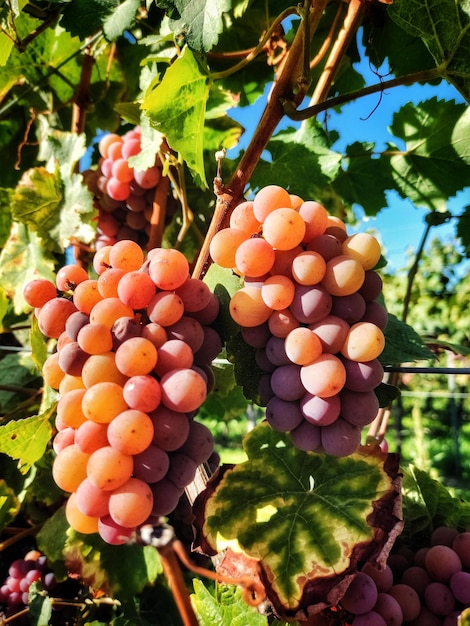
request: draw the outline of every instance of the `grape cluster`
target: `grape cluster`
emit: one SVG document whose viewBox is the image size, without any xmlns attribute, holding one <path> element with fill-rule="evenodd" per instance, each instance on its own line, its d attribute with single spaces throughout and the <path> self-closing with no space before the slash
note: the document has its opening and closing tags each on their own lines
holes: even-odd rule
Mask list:
<svg viewBox="0 0 470 626">
<path fill-rule="evenodd" d="M 98 148 L 100 156 L 97 168 L 83 171 L 84 179 L 89 189 L 95 196 L 95 205 L 98 211 L 95 247 L 98 249 L 105 245 L 111 245 L 119 240 L 130 239 L 145 247 L 148 241 L 155 192 L 162 178 L 162 165 L 158 156 L 154 165 L 146 170 L 138 170 L 129 165 L 129 158 L 138 155 L 141 151 L 141 129 L 136 127 L 121 136 L 115 133 L 108 133 L 99 140 Z"/>
<path fill-rule="evenodd" d="M 40 581 L 45 589 L 52 589 L 56 583 L 54 574 L 48 566 L 46 557 L 37 550 L 31 550 L 22 558 L 17 559 L 12 562 L 8 570 L 8 575 L 0 589 L 0 609 L 6 617 L 11 617 L 27 606 L 29 601 L 29 590 L 32 583 Z"/>
<path fill-rule="evenodd" d="M 387 323 L 387 311 L 378 301 L 382 288 L 382 280 L 374 269 L 381 256 L 380 244 L 371 234 L 363 233 L 348 236 L 344 222 L 328 214 L 325 208 L 315 201 L 304 201 L 276 185 L 270 185 L 259 190 L 253 201 L 246 201 L 237 206 L 231 214 L 229 227 L 218 232 L 211 241 L 210 253 L 214 262 L 244 277 L 244 286 L 233 295 L 230 304 L 231 317 L 239 324 L 244 341 L 256 350 L 256 360 L 262 372 L 259 390 L 262 404 L 266 404 L 266 419 L 274 429 L 290 433 L 294 445 L 302 450 L 322 450 L 336 456 L 350 455 L 359 446 L 362 427 L 372 422 L 379 407 L 375 389 L 383 379 L 383 368 L 378 359 L 385 344 L 383 330 Z"/>
<path fill-rule="evenodd" d="M 39 330 L 47 337 L 57 339 L 57 349 L 43 364 L 44 381 L 58 392 L 53 476 L 58 486 L 70 494 L 66 506 L 67 519 L 73 528 L 84 533 L 98 532 L 107 543 L 125 543 L 139 526 L 174 510 L 186 486 L 193 481 L 198 465 L 208 460 L 213 452 L 213 439 L 209 430 L 193 418 L 214 383 L 210 365 L 221 349 L 221 339 L 211 325 L 218 314 L 219 302 L 206 284 L 189 276 L 189 265 L 184 255 L 177 250 L 158 248 L 151 250 L 145 260 L 142 248 L 134 241 L 124 240 L 98 250 L 92 261 L 98 277 L 92 279 L 79 265 L 66 265 L 57 272 L 55 284 L 42 278 L 32 281 L 25 288 L 25 300 L 35 308 Z"/>
<path fill-rule="evenodd" d="M 352 617 L 346 622 L 354 626 L 399 626 L 403 624 L 410 626 L 457 626 L 459 616 L 464 609 L 470 606 L 470 532 L 460 532 L 454 528 L 440 527 L 433 532 L 430 545 L 415 551 L 402 547 L 390 555 L 386 566 L 381 572 L 369 563 L 356 575 L 341 601 L 342 606 Z"/>
</svg>

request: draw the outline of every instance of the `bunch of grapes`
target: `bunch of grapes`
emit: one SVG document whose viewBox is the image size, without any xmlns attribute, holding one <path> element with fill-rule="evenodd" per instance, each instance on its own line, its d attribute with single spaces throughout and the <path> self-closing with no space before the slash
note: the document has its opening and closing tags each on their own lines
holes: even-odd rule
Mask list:
<svg viewBox="0 0 470 626">
<path fill-rule="evenodd" d="M 243 340 L 256 350 L 256 360 L 263 374 L 260 380 L 261 403 L 266 405 L 266 419 L 274 429 L 290 433 L 294 445 L 302 450 L 322 450 L 336 456 L 350 455 L 359 447 L 362 427 L 373 421 L 379 407 L 375 389 L 383 379 L 383 368 L 378 358 L 384 347 L 384 330 L 389 316 L 378 300 L 382 289 L 382 280 L 374 269 L 381 256 L 380 244 L 371 234 L 363 233 L 348 236 L 344 222 L 328 214 L 325 208 L 315 201 L 303 201 L 277 185 L 269 185 L 258 192 L 253 201 L 246 201 L 237 206 L 231 214 L 229 227 L 218 232 L 211 241 L 210 254 L 216 264 L 231 269 L 244 278 L 244 285 L 230 300 L 231 317 L 240 325 Z"/>
<path fill-rule="evenodd" d="M 97 168 L 88 170 L 83 173 L 86 184 L 96 199 L 95 204 L 98 211 L 96 240 L 95 245 L 97 249 L 124 239 L 133 240 L 144 248 L 148 241 L 155 192 L 162 179 L 162 165 L 158 156 L 154 165 L 146 170 L 137 170 L 129 164 L 129 158 L 138 155 L 141 150 L 141 132 L 138 126 L 121 136 L 115 133 L 109 133 L 103 136 L 98 145 L 100 157 Z"/>
<path fill-rule="evenodd" d="M 52 589 L 56 583 L 54 574 L 48 566 L 46 557 L 37 550 L 31 550 L 22 558 L 14 560 L 10 565 L 6 579 L 0 588 L 0 609 L 6 617 L 10 617 L 21 611 L 28 605 L 29 599 L 29 589 L 32 584 L 39 581 L 45 589 Z"/>
<path fill-rule="evenodd" d="M 353 626 L 399 626 L 403 624 L 410 626 L 457 626 L 459 616 L 465 608 L 470 607 L 470 532 L 460 532 L 454 528 L 438 527 L 431 537 L 430 545 L 415 551 L 402 547 L 390 555 L 386 567 L 380 571 L 369 563 L 356 575 L 341 601 L 342 608 L 352 616 L 346 621 Z"/>
<path fill-rule="evenodd" d="M 138 527 L 174 510 L 184 490 L 194 479 L 198 465 L 208 461 L 213 452 L 213 439 L 209 430 L 193 418 L 213 384 L 213 372 L 210 365 L 221 349 L 221 339 L 211 325 L 218 314 L 219 302 L 206 284 L 189 276 L 189 265 L 184 255 L 177 250 L 157 248 L 150 251 L 146 259 L 140 246 L 133 241 L 124 240 L 96 251 L 93 262 L 98 277 L 92 278 L 78 265 L 66 265 L 57 272 L 55 284 L 42 278 L 32 281 L 25 287 L 25 299 L 35 310 L 39 329 L 47 337 L 57 339 L 56 350 L 43 364 L 44 381 L 58 392 L 53 476 L 58 486 L 70 494 L 66 506 L 66 516 L 71 526 L 83 533 L 98 532 L 107 543 L 117 544 L 126 542 Z"/>
</svg>

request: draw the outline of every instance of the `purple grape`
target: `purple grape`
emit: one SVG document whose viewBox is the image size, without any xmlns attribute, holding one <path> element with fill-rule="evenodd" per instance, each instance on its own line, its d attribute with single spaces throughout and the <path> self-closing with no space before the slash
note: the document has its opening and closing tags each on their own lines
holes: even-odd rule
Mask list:
<svg viewBox="0 0 470 626">
<path fill-rule="evenodd" d="M 154 502 L 152 514 L 158 516 L 165 516 L 172 512 L 176 507 L 181 496 L 184 492 L 184 488 L 178 487 L 166 477 L 158 482 L 154 483 L 150 486 L 154 497 Z"/>
<path fill-rule="evenodd" d="M 194 353 L 194 362 L 197 364 L 210 364 L 220 353 L 222 349 L 222 340 L 216 330 L 208 326 L 202 326 L 204 335 L 204 337 L 202 345 L 196 353 Z"/>
<path fill-rule="evenodd" d="M 395 598 L 387 593 L 378 593 L 377 601 L 374 607 L 374 611 L 376 612 L 384 619 L 387 626 L 400 626 L 403 622 L 403 613 L 401 607 Z"/>
<path fill-rule="evenodd" d="M 168 337 L 168 340 L 175 339 L 179 339 L 186 342 L 191 348 L 194 354 L 202 347 L 204 340 L 204 333 L 202 325 L 195 319 L 191 317 L 183 315 L 183 317 L 176 323 L 166 328 Z"/>
<path fill-rule="evenodd" d="M 174 411 L 161 404 L 157 409 L 149 414 L 154 426 L 154 434 L 152 443 L 165 451 L 173 451 L 181 447 L 188 437 L 190 430 L 190 424 L 186 414 Z"/>
<path fill-rule="evenodd" d="M 77 342 L 73 341 L 62 346 L 58 353 L 58 363 L 61 370 L 67 374 L 78 377 L 81 376 L 84 363 L 86 362 L 90 355 L 80 348 Z"/>
<path fill-rule="evenodd" d="M 360 444 L 361 438 L 361 429 L 357 426 L 351 424 L 339 416 L 332 424 L 321 429 L 321 442 L 323 448 L 326 453 L 336 457 L 348 456 L 354 453 Z"/>
<path fill-rule="evenodd" d="M 341 600 L 341 604 L 346 610 L 354 615 L 359 615 L 370 612 L 375 605 L 378 597 L 377 589 L 374 581 L 366 573 L 358 572 L 350 584 Z"/>
<path fill-rule="evenodd" d="M 425 605 L 435 614 L 441 616 L 445 616 L 451 613 L 455 607 L 455 599 L 453 594 L 449 587 L 443 583 L 435 581 L 429 584 L 425 591 Z"/>
<path fill-rule="evenodd" d="M 154 445 L 150 445 L 146 450 L 134 456 L 134 469 L 133 473 L 134 477 L 139 479 L 149 484 L 158 482 L 160 480 L 165 476 L 169 468 L 170 461 L 167 452 Z"/>
<path fill-rule="evenodd" d="M 250 346 L 254 348 L 264 348 L 268 341 L 271 336 L 271 333 L 267 322 L 263 323 L 263 324 L 251 327 L 241 327 L 241 333 L 242 337 L 246 343 Z"/>
<path fill-rule="evenodd" d="M 65 325 L 65 329 L 67 334 L 73 342 L 77 340 L 78 333 L 81 328 L 89 323 L 89 315 L 86 314 L 80 311 L 76 311 L 69 316 L 66 321 Z"/>
<path fill-rule="evenodd" d="M 351 626 L 390 626 L 391 622 L 386 622 L 384 618 L 380 614 L 374 610 L 358 615 L 356 615 L 351 623 Z"/>
<path fill-rule="evenodd" d="M 312 324 L 322 319 L 330 313 L 332 306 L 332 297 L 325 288 L 320 285 L 311 286 L 297 285 L 293 301 L 289 307 L 291 311 L 299 321 L 304 324 Z"/>
<path fill-rule="evenodd" d="M 360 321 L 365 321 L 373 323 L 377 326 L 382 330 L 384 330 L 388 323 L 388 313 L 384 306 L 379 303 L 375 301 L 371 301 L 366 303 L 365 312 Z"/>
<path fill-rule="evenodd" d="M 274 430 L 282 432 L 287 432 L 296 428 L 303 420 L 303 416 L 300 410 L 299 403 L 291 400 L 291 402 L 283 400 L 276 396 L 275 396 L 269 400 L 266 407 L 266 420 Z"/>
<path fill-rule="evenodd" d="M 212 455 L 214 448 L 214 442 L 213 435 L 207 427 L 199 422 L 195 421 L 191 421 L 188 436 L 185 442 L 178 450 L 178 452 L 189 457 L 198 465 L 206 461 Z"/>
<path fill-rule="evenodd" d="M 307 250 L 318 252 L 325 260 L 327 262 L 334 257 L 342 254 L 342 244 L 340 240 L 332 234 L 325 233 L 315 238 L 310 241 L 307 246 Z"/>
<path fill-rule="evenodd" d="M 453 594 L 456 600 L 461 603 L 467 606 L 470 606 L 470 572 L 459 571 L 459 572 L 454 573 L 450 580 L 450 587 Z"/>
<path fill-rule="evenodd" d="M 383 367 L 378 359 L 365 362 L 358 362 L 352 361 L 344 357 L 341 358 L 346 371 L 346 381 L 344 387 L 352 391 L 363 392 L 374 390 L 383 380 L 384 371 Z"/>
<path fill-rule="evenodd" d="M 295 429 L 290 432 L 290 436 L 293 444 L 298 450 L 307 451 L 319 451 L 321 447 L 321 428 L 310 423 L 305 420 L 303 420 Z"/>
<path fill-rule="evenodd" d="M 317 426 L 327 426 L 333 423 L 338 417 L 340 413 L 341 405 L 340 399 L 338 395 L 325 398 L 320 397 L 307 392 L 303 396 L 300 400 L 300 409 L 305 419 L 309 422 Z"/>
<path fill-rule="evenodd" d="M 256 363 L 262 372 L 268 373 L 272 373 L 275 371 L 276 367 L 269 359 L 266 353 L 266 348 L 258 348 L 255 352 L 255 359 Z"/>
<path fill-rule="evenodd" d="M 301 381 L 300 374 L 300 366 L 295 364 L 288 364 L 290 365 L 281 366 L 275 369 L 271 376 L 271 389 L 276 396 L 287 401 L 294 401 L 299 399 L 305 394 L 305 389 Z"/>
<path fill-rule="evenodd" d="M 194 480 L 198 464 L 191 458 L 188 456 L 177 452 L 170 455 L 170 466 L 166 476 L 170 481 L 174 483 L 176 487 L 183 488 L 189 485 Z"/>
<path fill-rule="evenodd" d="M 339 394 L 341 402 L 341 414 L 342 418 L 354 425 L 361 427 L 371 423 L 376 416 L 379 408 L 379 402 L 377 396 L 374 391 L 362 392 L 352 391 L 348 389 L 343 389 Z"/>
<path fill-rule="evenodd" d="M 113 349 L 116 350 L 127 339 L 141 336 L 143 327 L 137 320 L 131 317 L 124 316 L 117 319 L 114 323 L 111 329 L 113 340 Z"/>
<path fill-rule="evenodd" d="M 372 270 L 367 270 L 365 274 L 364 282 L 357 292 L 363 297 L 366 302 L 369 302 L 377 299 L 382 291 L 383 283 L 382 279 L 376 271 Z"/>
<path fill-rule="evenodd" d="M 286 354 L 284 345 L 285 343 L 284 338 L 277 337 L 271 336 L 266 345 L 265 349 L 267 358 L 273 365 L 278 366 L 288 365 L 292 363 Z"/>
<path fill-rule="evenodd" d="M 269 373 L 265 373 L 260 376 L 258 387 L 258 402 L 260 406 L 266 406 L 269 400 L 275 395 L 271 387 L 271 379 L 272 375 Z"/>
<path fill-rule="evenodd" d="M 331 314 L 345 320 L 347 322 L 352 325 L 360 320 L 366 312 L 366 304 L 364 298 L 357 292 L 350 295 L 344 296 L 333 296 L 332 299 Z"/>
</svg>

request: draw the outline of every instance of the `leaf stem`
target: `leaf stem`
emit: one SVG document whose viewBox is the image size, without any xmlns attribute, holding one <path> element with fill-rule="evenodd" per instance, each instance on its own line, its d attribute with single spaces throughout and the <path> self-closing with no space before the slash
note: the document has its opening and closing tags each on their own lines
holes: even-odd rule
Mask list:
<svg viewBox="0 0 470 626">
<path fill-rule="evenodd" d="M 213 73 L 209 76 L 211 80 L 217 80 L 225 78 L 233 74 L 242 69 L 261 53 L 275 30 L 282 22 L 285 19 L 289 16 L 298 12 L 297 7 L 293 6 L 286 9 L 277 17 L 268 29 L 256 47 L 251 50 L 245 58 L 235 65 L 228 69 Z"/>
<path fill-rule="evenodd" d="M 302 121 L 310 118 L 325 110 L 348 103 L 360 98 L 392 88 L 399 86 L 404 86 L 420 82 L 425 82 L 443 77 L 441 69 L 438 67 L 431 69 L 412 73 L 386 81 L 381 81 L 373 85 L 351 92 L 327 99 L 300 110 L 289 100 L 283 100 L 284 113 L 291 119 L 295 121 Z"/>
</svg>

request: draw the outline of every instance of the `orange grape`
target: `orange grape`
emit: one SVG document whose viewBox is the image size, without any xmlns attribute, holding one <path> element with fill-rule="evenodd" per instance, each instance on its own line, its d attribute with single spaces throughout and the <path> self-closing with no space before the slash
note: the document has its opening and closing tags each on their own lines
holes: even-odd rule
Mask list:
<svg viewBox="0 0 470 626">
<path fill-rule="evenodd" d="M 135 242 L 131 240 L 121 240 L 113 245 L 109 253 L 109 260 L 112 267 L 123 269 L 127 271 L 137 270 L 143 265 L 144 255 L 142 248 Z"/>
<path fill-rule="evenodd" d="M 111 329 L 116 320 L 121 317 L 134 317 L 134 310 L 125 304 L 117 297 L 113 297 L 109 298 L 104 298 L 95 304 L 90 313 L 90 323 L 101 323 Z"/>
<path fill-rule="evenodd" d="M 267 306 L 274 310 L 278 310 L 287 309 L 292 302 L 295 294 L 295 288 L 294 284 L 287 276 L 281 275 L 273 275 L 265 280 L 261 288 L 261 295 L 263 300 Z"/>
<path fill-rule="evenodd" d="M 297 255 L 292 264 L 292 276 L 299 284 L 306 285 L 313 285 L 321 282 L 325 275 L 326 271 L 326 263 L 323 257 L 319 253 L 312 251 L 304 251 Z"/>
<path fill-rule="evenodd" d="M 76 531 L 80 533 L 87 534 L 98 533 L 98 518 L 90 516 L 85 514 L 78 508 L 76 500 L 76 493 L 72 493 L 68 499 L 65 508 L 65 514 L 68 524 Z"/>
<path fill-rule="evenodd" d="M 289 250 L 294 248 L 301 243 L 305 235 L 306 225 L 301 215 L 293 209 L 289 208 L 280 208 L 271 212 L 265 219 L 263 223 L 263 236 L 268 243 L 274 248 L 281 250 Z"/>
<path fill-rule="evenodd" d="M 90 456 L 80 450 L 76 444 L 72 444 L 60 450 L 53 462 L 52 473 L 54 481 L 60 489 L 69 492 L 75 492 L 79 484 L 86 478 L 87 472 L 87 464 Z"/>
<path fill-rule="evenodd" d="M 235 267 L 235 255 L 237 250 L 241 243 L 247 240 L 249 236 L 245 231 L 237 228 L 232 227 L 219 230 L 213 237 L 210 243 L 209 250 L 212 260 L 218 265 L 225 268 L 231 268 Z"/>
<path fill-rule="evenodd" d="M 235 255 L 235 265 L 240 274 L 245 276 L 254 278 L 263 276 L 271 270 L 275 259 L 275 254 L 273 248 L 265 239 L 259 238 L 250 238 L 241 243 L 238 248 Z"/>
<path fill-rule="evenodd" d="M 123 303 L 136 310 L 145 308 L 149 303 L 156 292 L 156 287 L 149 275 L 141 271 L 134 270 L 126 273 L 120 280 L 117 287 L 118 296 Z"/>
<path fill-rule="evenodd" d="M 129 377 L 148 374 L 153 370 L 157 363 L 158 357 L 158 353 L 156 348 L 150 340 L 143 337 L 131 337 L 123 342 L 117 349 L 115 355 L 115 362 L 118 369 L 121 373 Z"/>
<path fill-rule="evenodd" d="M 282 187 L 275 185 L 268 185 L 259 190 L 256 195 L 253 202 L 253 213 L 258 222 L 263 223 L 267 215 L 274 210 L 278 208 L 292 208 L 290 194 Z"/>
<path fill-rule="evenodd" d="M 82 410 L 87 419 L 100 423 L 109 423 L 120 413 L 129 407 L 124 399 L 122 386 L 114 382 L 98 382 L 86 390 L 86 392 L 83 396 L 82 401 Z"/>
<path fill-rule="evenodd" d="M 303 240 L 304 244 L 323 234 L 328 224 L 328 213 L 322 205 L 314 201 L 307 201 L 302 203 L 298 210 L 304 221 L 306 226 L 305 234 Z"/>
<path fill-rule="evenodd" d="M 347 358 L 353 361 L 362 362 L 371 361 L 379 356 L 383 351 L 385 344 L 384 334 L 380 328 L 371 322 L 358 322 L 351 327 L 340 352 Z"/>
<path fill-rule="evenodd" d="M 75 389 L 84 389 L 85 387 L 83 380 L 81 376 L 76 376 L 65 374 L 59 384 L 59 395 L 61 396 L 65 395 L 69 391 Z"/>
<path fill-rule="evenodd" d="M 254 215 L 253 205 L 254 205 L 253 201 L 245 201 L 235 207 L 231 214 L 229 223 L 231 228 L 239 229 L 245 232 L 247 236 L 251 236 L 252 234 L 256 234 L 261 230 L 261 225 Z"/>
<path fill-rule="evenodd" d="M 97 279 L 98 290 L 104 299 L 105 298 L 118 297 L 118 285 L 121 278 L 127 273 L 124 269 L 108 267 L 104 269 Z"/>
<path fill-rule="evenodd" d="M 153 493 L 148 484 L 141 480 L 132 477 L 123 485 L 113 490 L 109 500 L 109 509 L 111 518 L 118 524 L 126 528 L 133 528 L 142 524 L 147 520 L 151 513 L 153 508 Z"/>
<path fill-rule="evenodd" d="M 181 319 L 185 311 L 184 304 L 180 296 L 173 292 L 169 291 L 160 291 L 152 298 L 147 307 L 147 315 L 151 321 L 165 327 L 170 326 L 174 324 Z"/>
<path fill-rule="evenodd" d="M 99 488 L 106 491 L 111 491 L 121 486 L 127 482 L 132 475 L 134 462 L 132 456 L 124 454 L 118 450 L 106 445 L 92 453 L 89 457 L 86 470 L 89 479 Z"/>
<path fill-rule="evenodd" d="M 346 370 L 339 358 L 331 354 L 323 354 L 312 363 L 301 367 L 301 380 L 306 390 L 310 393 L 324 398 L 336 395 L 344 386 L 346 379 Z"/>
<path fill-rule="evenodd" d="M 276 310 L 272 312 L 268 320 L 268 327 L 271 334 L 277 337 L 286 337 L 290 331 L 300 326 L 300 323 L 289 308 L 284 310 Z"/>
<path fill-rule="evenodd" d="M 56 275 L 56 286 L 61 291 L 68 291 L 72 290 L 80 283 L 89 278 L 86 270 L 81 266 L 73 264 L 63 266 L 59 269 Z"/>
<path fill-rule="evenodd" d="M 149 252 L 148 256 L 149 264 L 149 274 L 152 280 L 158 288 L 163 290 L 172 291 L 181 286 L 189 276 L 189 264 L 186 258 L 180 251 L 172 249 L 156 248 Z"/>
<path fill-rule="evenodd" d="M 322 281 L 322 284 L 328 292 L 334 296 L 346 296 L 357 292 L 364 282 L 365 272 L 360 262 L 349 255 L 340 255 L 327 262 L 325 275 Z"/>
<path fill-rule="evenodd" d="M 45 383 L 53 389 L 58 389 L 61 381 L 64 377 L 64 373 L 59 366 L 58 361 L 59 354 L 56 352 L 48 356 L 42 367 L 42 373 Z"/>
<path fill-rule="evenodd" d="M 322 353 L 322 345 L 319 339 L 309 328 L 303 327 L 299 327 L 292 330 L 285 339 L 285 351 L 289 359 L 294 363 L 298 365 L 307 365 L 315 361 Z"/>
<path fill-rule="evenodd" d="M 101 301 L 103 297 L 98 289 L 98 280 L 87 279 L 89 280 L 82 281 L 75 289 L 73 295 L 73 302 L 78 310 L 84 313 L 89 314 L 97 302 Z"/>
<path fill-rule="evenodd" d="M 113 347 L 113 341 L 111 332 L 109 328 L 103 324 L 96 323 L 94 324 L 87 324 L 80 329 L 77 336 L 77 343 L 82 350 L 90 355 L 95 354 L 100 354 L 111 351 Z"/>
<path fill-rule="evenodd" d="M 107 433 L 109 444 L 114 448 L 125 454 L 132 455 L 136 455 L 146 450 L 152 442 L 154 431 L 152 421 L 147 413 L 134 409 L 127 409 L 117 415 L 109 424 Z"/>
<path fill-rule="evenodd" d="M 379 243 L 375 237 L 368 233 L 357 233 L 345 239 L 342 245 L 343 254 L 349 255 L 359 261 L 364 269 L 365 270 L 369 270 L 375 267 L 381 256 L 381 248 Z"/>
<path fill-rule="evenodd" d="M 229 307 L 230 313 L 234 321 L 241 326 L 250 327 L 257 326 L 267 321 L 271 315 L 272 309 L 265 304 L 262 298 L 261 289 L 247 286 L 235 292 L 230 301 Z"/>
<path fill-rule="evenodd" d="M 68 426 L 76 429 L 87 419 L 83 412 L 81 407 L 82 399 L 86 391 L 85 389 L 72 389 L 60 397 L 57 406 L 57 417 L 63 421 Z"/>
</svg>

